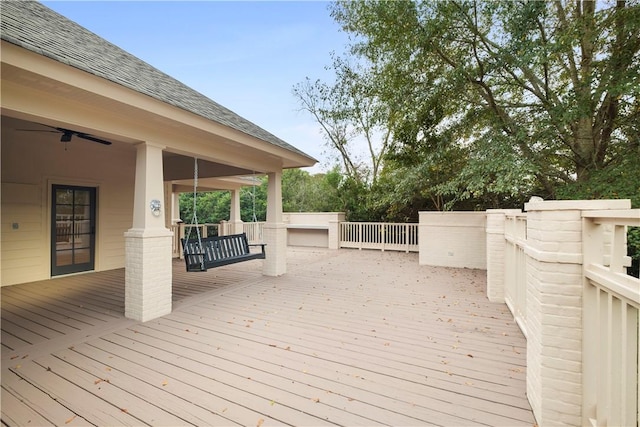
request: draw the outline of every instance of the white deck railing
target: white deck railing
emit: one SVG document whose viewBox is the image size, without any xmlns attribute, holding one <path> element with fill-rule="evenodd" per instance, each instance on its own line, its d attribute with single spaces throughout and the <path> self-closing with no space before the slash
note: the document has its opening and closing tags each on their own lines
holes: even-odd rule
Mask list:
<svg viewBox="0 0 640 427">
<path fill-rule="evenodd" d="M 265 222 L 258 222 L 252 223 L 247 222 L 243 224 L 243 231 L 247 234 L 247 238 L 250 244 L 257 243 L 264 243 L 263 235 L 263 231 Z"/>
<path fill-rule="evenodd" d="M 527 265 L 525 252 L 527 235 L 526 236 L 527 222 L 527 217 L 526 213 L 505 215 L 505 301 L 514 316 L 517 323 L 525 336 L 527 335 L 526 320 L 526 265 Z"/>
<path fill-rule="evenodd" d="M 581 302 L 582 330 L 580 334 L 582 343 L 581 369 L 582 424 L 597 426 L 640 426 L 640 325 L 640 279 L 626 274 L 626 268 L 632 264 L 627 254 L 627 227 L 640 227 L 640 209 L 609 210 L 582 210 L 581 218 L 582 242 L 575 254 L 564 254 L 564 261 L 581 264 L 582 289 L 575 295 Z M 529 311 L 532 319 L 527 319 L 527 293 L 540 294 L 540 289 L 528 289 L 529 282 L 545 283 L 543 271 L 526 271 L 529 264 L 538 269 L 545 267 L 555 259 L 532 247 L 527 235 L 527 213 L 510 213 L 504 215 L 504 293 L 505 301 L 528 340 L 536 336 L 535 346 L 540 346 L 541 339 L 534 329 L 540 327 L 542 314 Z M 539 349 L 529 358 L 534 368 L 544 356 Z M 557 270 L 549 269 L 547 276 L 553 285 Z M 538 239 L 545 233 L 529 224 L 529 229 L 534 230 Z M 548 326 L 563 317 L 556 314 L 556 320 L 541 321 Z M 555 356 L 554 363 L 560 365 L 561 356 Z M 538 367 L 531 372 L 541 372 Z M 558 216 L 564 220 L 570 216 Z M 567 272 L 567 281 L 572 279 Z M 542 256 L 547 259 L 541 263 Z M 567 313 L 574 309 L 568 307 Z"/>
<path fill-rule="evenodd" d="M 179 224 L 170 225 L 170 231 L 173 231 L 172 250 L 172 257 L 182 257 L 182 250 L 180 240 L 189 234 L 189 238 L 196 238 L 197 234 L 196 231 L 196 227 L 190 224 L 181 223 Z M 206 223 L 197 225 L 201 237 L 205 237 L 215 235 L 219 235 L 220 228 L 218 224 L 210 223 Z"/>
<path fill-rule="evenodd" d="M 347 248 L 389 250 L 411 252 L 418 252 L 419 248 L 418 243 L 418 223 L 380 223 L 358 222 L 341 222 L 339 231 L 340 239 L 339 248 Z"/>
<path fill-rule="evenodd" d="M 640 401 L 639 358 L 640 352 L 639 327 L 638 323 L 640 306 L 640 279 L 625 274 L 625 266 L 629 265 L 626 249 L 627 226 L 640 226 L 640 209 L 619 211 L 584 211 L 583 252 L 584 256 L 583 267 L 584 279 L 583 310 L 583 417 L 590 425 L 606 426 L 639 425 L 640 421 L 639 411 Z"/>
</svg>

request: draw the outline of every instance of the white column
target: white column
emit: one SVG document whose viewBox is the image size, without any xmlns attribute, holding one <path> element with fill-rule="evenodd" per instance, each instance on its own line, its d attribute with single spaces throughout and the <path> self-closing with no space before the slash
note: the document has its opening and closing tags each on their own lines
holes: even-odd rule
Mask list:
<svg viewBox="0 0 640 427">
<path fill-rule="evenodd" d="M 147 321 L 171 313 L 172 283 L 172 234 L 165 226 L 165 216 L 162 153 L 164 147 L 142 142 L 137 147 L 134 205 L 133 214 L 133 226 L 125 234 L 125 316 L 140 321 Z"/>
<path fill-rule="evenodd" d="M 180 212 L 180 193 L 173 192 L 173 185 L 171 185 L 171 224 L 175 224 L 181 221 Z"/>
<path fill-rule="evenodd" d="M 165 220 L 165 227 L 168 228 L 179 220 L 179 205 L 176 211 L 176 202 L 178 198 L 179 194 L 173 193 L 173 184 L 167 181 L 164 185 L 164 201 L 163 206 L 166 208 L 162 210 Z"/>
<path fill-rule="evenodd" d="M 264 241 L 267 245 L 265 249 L 266 253 L 266 258 L 263 265 L 263 274 L 269 276 L 278 276 L 286 273 L 287 230 L 286 225 L 283 221 L 282 208 L 282 189 L 281 184 L 282 174 L 282 170 L 268 173 L 267 208 L 267 217 L 263 232 Z"/>
<path fill-rule="evenodd" d="M 232 230 L 232 234 L 239 234 L 243 232 L 243 222 L 241 218 L 241 213 L 240 200 L 241 188 L 230 191 L 231 198 L 230 213 L 230 217 L 229 221 L 231 224 Z"/>
</svg>

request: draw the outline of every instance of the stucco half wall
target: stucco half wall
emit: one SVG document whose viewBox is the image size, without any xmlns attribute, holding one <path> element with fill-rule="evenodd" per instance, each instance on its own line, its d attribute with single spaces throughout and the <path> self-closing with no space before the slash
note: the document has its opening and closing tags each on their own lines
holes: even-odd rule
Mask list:
<svg viewBox="0 0 640 427">
<path fill-rule="evenodd" d="M 428 265 L 463 268 L 486 269 L 486 212 L 419 212 L 419 264 Z"/>
</svg>

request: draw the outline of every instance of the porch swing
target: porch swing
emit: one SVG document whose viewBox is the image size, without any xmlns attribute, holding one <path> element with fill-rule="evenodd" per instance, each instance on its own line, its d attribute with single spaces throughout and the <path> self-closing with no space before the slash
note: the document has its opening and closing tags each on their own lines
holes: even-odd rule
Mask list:
<svg viewBox="0 0 640 427">
<path fill-rule="evenodd" d="M 194 158 L 194 177 L 193 214 L 191 222 L 188 226 L 189 230 L 186 237 L 181 239 L 187 272 L 204 272 L 211 268 L 257 259 L 265 259 L 265 244 L 249 244 L 246 233 L 202 238 L 196 210 L 197 204 L 198 170 L 198 159 Z M 261 246 L 261 252 L 251 252 L 250 247 Z M 191 232 L 195 227 L 196 237 L 191 239 Z M 255 218 L 255 199 L 254 201 L 254 220 Z"/>
</svg>

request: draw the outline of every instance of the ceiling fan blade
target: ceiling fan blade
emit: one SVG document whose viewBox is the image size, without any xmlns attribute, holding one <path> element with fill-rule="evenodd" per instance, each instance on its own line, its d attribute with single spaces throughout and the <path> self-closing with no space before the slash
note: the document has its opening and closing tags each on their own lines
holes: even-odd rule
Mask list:
<svg viewBox="0 0 640 427">
<path fill-rule="evenodd" d="M 110 145 L 113 143 L 112 142 L 97 138 L 93 136 L 87 134 L 81 133 L 75 133 L 78 137 L 84 139 L 106 145 Z"/>
<path fill-rule="evenodd" d="M 56 133 L 62 133 L 61 142 L 69 142 L 74 135 L 79 138 L 84 139 L 106 145 L 111 145 L 112 142 L 92 136 L 92 135 L 64 128 L 59 127 L 55 127 L 41 124 L 41 126 L 49 127 L 56 130 L 24 129 L 16 129 L 19 131 L 37 132 Z"/>
<path fill-rule="evenodd" d="M 106 145 L 110 145 L 113 144 L 109 141 L 104 140 L 85 133 L 74 131 L 69 129 L 57 127 L 56 129 L 64 134 L 70 134 L 75 135 L 80 138 L 100 143 Z"/>
</svg>

